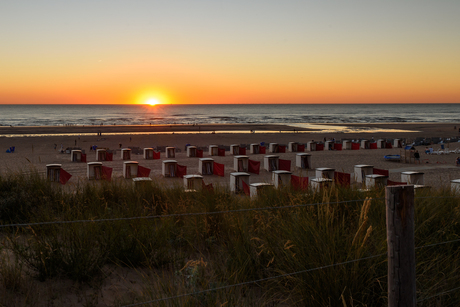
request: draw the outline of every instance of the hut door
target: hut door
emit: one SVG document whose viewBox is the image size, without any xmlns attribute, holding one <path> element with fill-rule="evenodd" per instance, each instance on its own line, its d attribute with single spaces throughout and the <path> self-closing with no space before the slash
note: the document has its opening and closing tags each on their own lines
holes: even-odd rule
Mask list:
<svg viewBox="0 0 460 307">
<path fill-rule="evenodd" d="M 255 154 L 259 154 L 259 146 L 258 145 L 254 147 L 254 152 Z"/>
<path fill-rule="evenodd" d="M 171 177 L 175 177 L 175 164 L 172 164 L 172 163 L 168 165 L 169 172 L 169 176 Z"/>
<path fill-rule="evenodd" d="M 94 179 L 98 179 L 97 180 L 101 179 L 102 169 L 100 166 L 96 166 L 95 168 L 94 166 Z"/>
<path fill-rule="evenodd" d="M 98 160 L 100 161 L 104 161 L 107 159 L 105 159 L 106 157 L 105 152 L 101 152 L 100 150 Z"/>
<path fill-rule="evenodd" d="M 168 151 L 168 156 L 169 158 L 173 158 L 175 157 L 175 153 L 173 148 L 169 148 Z"/>
<path fill-rule="evenodd" d="M 123 154 L 123 160 L 129 160 L 130 158 L 129 152 L 128 151 L 124 151 Z"/>
<path fill-rule="evenodd" d="M 194 189 L 193 179 L 189 179 L 191 178 L 187 179 L 187 189 L 191 190 Z"/>
<path fill-rule="evenodd" d="M 203 174 L 210 175 L 212 174 L 211 165 L 211 163 L 209 162 L 204 162 L 203 165 L 203 171 L 202 169 Z"/>
<path fill-rule="evenodd" d="M 235 190 L 236 192 L 240 191 L 240 179 L 237 175 L 235 178 Z"/>
<path fill-rule="evenodd" d="M 272 171 L 277 170 L 276 159 L 270 159 L 269 161 L 269 165 L 270 171 Z"/>
<path fill-rule="evenodd" d="M 308 158 L 309 157 L 306 156 L 302 157 L 301 162 L 301 168 L 305 169 L 309 169 Z"/>
<path fill-rule="evenodd" d="M 131 178 L 131 166 L 127 165 L 126 168 L 126 177 L 127 179 Z"/>
<path fill-rule="evenodd" d="M 190 156 L 192 157 L 196 157 L 196 150 L 197 149 L 193 148 L 191 149 L 190 150 Z"/>
<path fill-rule="evenodd" d="M 241 172 L 245 171 L 243 164 L 243 160 L 239 159 L 238 162 L 238 171 Z"/>
<path fill-rule="evenodd" d="M 233 155 L 238 155 L 239 153 L 239 148 L 237 147 L 233 147 Z"/>
</svg>

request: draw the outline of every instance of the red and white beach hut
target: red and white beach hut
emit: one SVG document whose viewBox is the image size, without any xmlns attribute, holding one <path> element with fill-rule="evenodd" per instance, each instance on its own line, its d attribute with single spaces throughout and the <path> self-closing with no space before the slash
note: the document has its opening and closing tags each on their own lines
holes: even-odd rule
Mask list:
<svg viewBox="0 0 460 307">
<path fill-rule="evenodd" d="M 283 170 L 277 170 L 272 172 L 272 182 L 276 188 L 278 188 L 284 186 L 286 187 L 291 185 L 291 178 L 292 172 Z"/>
<path fill-rule="evenodd" d="M 260 152 L 260 145 L 256 143 L 252 143 L 254 144 L 250 144 L 250 153 L 253 154 L 259 154 Z"/>
<path fill-rule="evenodd" d="M 125 161 L 131 160 L 131 149 L 129 148 L 124 148 L 122 149 L 121 150 L 121 159 Z"/>
<path fill-rule="evenodd" d="M 370 149 L 370 141 L 368 140 L 361 140 L 361 148 L 364 149 Z"/>
<path fill-rule="evenodd" d="M 209 145 L 209 155 L 212 156 L 218 156 L 218 145 Z"/>
<path fill-rule="evenodd" d="M 184 188 L 189 191 L 201 191 L 203 186 L 203 176 L 199 175 L 186 175 L 183 177 L 184 183 Z"/>
<path fill-rule="evenodd" d="M 106 161 L 107 159 L 107 151 L 108 150 L 100 148 L 102 149 L 96 149 L 96 161 Z"/>
<path fill-rule="evenodd" d="M 90 180 L 98 180 L 102 179 L 102 162 L 90 162 L 88 163 L 87 164 L 87 178 Z"/>
<path fill-rule="evenodd" d="M 373 166 L 371 165 L 355 165 L 354 168 L 354 173 L 355 181 L 359 183 L 365 183 L 366 177 L 366 175 L 370 175 L 373 174 Z"/>
<path fill-rule="evenodd" d="M 257 197 L 259 195 L 265 191 L 266 191 L 273 188 L 273 184 L 269 183 L 253 183 L 249 185 L 250 191 L 250 197 L 253 198 Z"/>
<path fill-rule="evenodd" d="M 165 150 L 166 158 L 171 159 L 171 158 L 175 158 L 175 147 L 166 147 Z"/>
<path fill-rule="evenodd" d="M 386 140 L 382 139 L 378 139 L 377 142 L 377 148 L 381 149 L 386 147 Z"/>
<path fill-rule="evenodd" d="M 129 179 L 137 177 L 138 171 L 138 164 L 140 164 L 136 161 L 127 161 L 123 163 L 123 176 L 125 179 Z"/>
<path fill-rule="evenodd" d="M 210 158 L 200 158 L 199 160 L 198 171 L 200 174 L 205 175 L 213 175 L 214 159 Z"/>
<path fill-rule="evenodd" d="M 187 157 L 197 157 L 197 147 L 195 146 L 187 146 Z"/>
<path fill-rule="evenodd" d="M 264 156 L 264 167 L 267 171 L 271 172 L 279 169 L 279 156 L 275 155 L 268 155 Z"/>
<path fill-rule="evenodd" d="M 177 177 L 177 161 L 175 160 L 163 160 L 162 163 L 162 175 L 165 177 Z"/>
<path fill-rule="evenodd" d="M 343 140 L 342 145 L 342 149 L 345 150 L 351 150 L 352 148 L 352 142 L 349 140 Z"/>
<path fill-rule="evenodd" d="M 239 155 L 239 153 L 240 145 L 238 144 L 233 144 L 231 145 L 230 146 L 230 154 L 234 155 L 235 156 Z"/>
<path fill-rule="evenodd" d="M 406 172 L 401 172 L 401 181 L 409 184 L 418 185 L 424 185 L 424 173 L 420 172 L 412 171 L 404 171 Z"/>
<path fill-rule="evenodd" d="M 249 157 L 244 155 L 236 155 L 238 156 L 234 156 L 234 170 L 237 172 L 247 172 L 248 170 L 248 165 Z"/>
<path fill-rule="evenodd" d="M 247 185 L 249 186 L 249 182 L 250 174 L 245 172 L 233 172 L 231 173 L 230 174 L 230 191 L 234 193 L 240 193 L 244 191 L 243 184 L 243 182 Z"/>
<path fill-rule="evenodd" d="M 393 143 L 393 147 L 398 148 L 402 148 L 402 140 L 400 139 L 394 139 Z"/>
<path fill-rule="evenodd" d="M 279 147 L 278 143 L 269 143 L 269 153 L 278 153 L 279 151 Z"/>
<path fill-rule="evenodd" d="M 299 143 L 297 142 L 289 142 L 288 145 L 288 151 L 291 152 L 298 152 L 298 147 Z"/>
<path fill-rule="evenodd" d="M 310 151 L 316 151 L 316 146 L 318 144 L 314 141 L 310 141 L 308 142 L 307 143 L 307 149 L 305 150 Z"/>
<path fill-rule="evenodd" d="M 153 157 L 154 153 L 154 149 L 152 148 L 144 148 L 143 151 L 143 155 L 144 159 L 148 160 L 152 160 L 154 156 Z"/>
<path fill-rule="evenodd" d="M 312 189 L 317 191 L 330 186 L 332 184 L 333 180 L 328 178 L 314 178 L 310 180 L 310 184 Z"/>
<path fill-rule="evenodd" d="M 74 162 L 82 162 L 82 150 L 77 150 L 73 149 L 75 150 L 71 150 L 71 161 Z"/>
<path fill-rule="evenodd" d="M 366 188 L 375 188 L 373 187 L 381 188 L 387 186 L 388 176 L 384 175 L 376 174 L 365 175 L 365 182 Z"/>
<path fill-rule="evenodd" d="M 60 182 L 60 173 L 62 165 L 60 164 L 47 164 L 46 167 L 47 180 L 53 182 Z"/>
<path fill-rule="evenodd" d="M 312 169 L 311 162 L 311 154 L 305 153 L 299 153 L 297 154 L 296 155 L 296 167 L 297 167 L 301 169 Z"/>
<path fill-rule="evenodd" d="M 325 142 L 324 145 L 324 150 L 333 150 L 334 148 L 334 142 L 331 140 L 329 140 Z"/>
<path fill-rule="evenodd" d="M 334 179 L 335 171 L 335 169 L 331 168 L 316 168 L 315 171 L 316 178 L 323 178 L 330 179 Z"/>
</svg>

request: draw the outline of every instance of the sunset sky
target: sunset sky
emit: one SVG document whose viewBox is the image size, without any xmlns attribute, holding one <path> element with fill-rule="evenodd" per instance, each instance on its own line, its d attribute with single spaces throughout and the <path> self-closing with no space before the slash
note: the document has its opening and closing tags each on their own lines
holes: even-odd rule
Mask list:
<svg viewBox="0 0 460 307">
<path fill-rule="evenodd" d="M 111 104 L 142 103 L 154 98 L 163 103 L 207 104 L 227 103 L 460 103 L 460 0 L 357 1 L 257 0 L 252 1 L 180 0 L 156 1 L 150 0 L 88 0 L 73 1 L 26 0 L 22 1 L 3 1 L 0 5 L 0 104 Z"/>
</svg>

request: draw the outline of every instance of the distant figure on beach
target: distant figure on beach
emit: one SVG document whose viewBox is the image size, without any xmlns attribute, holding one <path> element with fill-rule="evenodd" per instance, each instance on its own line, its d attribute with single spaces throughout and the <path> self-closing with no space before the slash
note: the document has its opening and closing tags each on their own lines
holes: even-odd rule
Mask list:
<svg viewBox="0 0 460 307">
<path fill-rule="evenodd" d="M 130 143 L 132 141 L 132 137 L 130 137 Z"/>
<path fill-rule="evenodd" d="M 457 157 L 456 160 L 456 166 L 459 166 L 460 164 L 460 157 Z"/>
<path fill-rule="evenodd" d="M 122 143 L 119 143 L 119 148 L 122 148 Z"/>
<path fill-rule="evenodd" d="M 77 140 L 75 138 L 75 147 L 77 144 Z"/>
<path fill-rule="evenodd" d="M 419 150 L 415 150 L 414 154 L 414 158 L 416 165 L 418 161 L 418 164 L 420 164 L 420 155 L 418 151 Z"/>
<path fill-rule="evenodd" d="M 57 144 L 54 144 L 54 150 L 58 149 L 57 148 Z"/>
<path fill-rule="evenodd" d="M 63 145 L 61 142 L 60 152 L 62 152 L 60 153 L 64 152 Z"/>
</svg>

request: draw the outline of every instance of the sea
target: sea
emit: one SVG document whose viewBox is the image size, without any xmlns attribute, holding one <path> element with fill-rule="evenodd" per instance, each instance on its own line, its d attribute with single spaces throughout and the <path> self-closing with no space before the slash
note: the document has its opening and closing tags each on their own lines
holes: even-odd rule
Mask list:
<svg viewBox="0 0 460 307">
<path fill-rule="evenodd" d="M 37 126 L 100 125 L 158 125 L 191 124 L 282 124 L 293 125 L 331 123 L 343 124 L 350 123 L 408 123 L 415 122 L 438 123 L 459 123 L 460 104 L 311 104 L 248 104 L 244 105 L 234 104 L 228 105 L 157 105 L 153 106 L 145 105 L 0 105 L 0 126 Z"/>
</svg>

